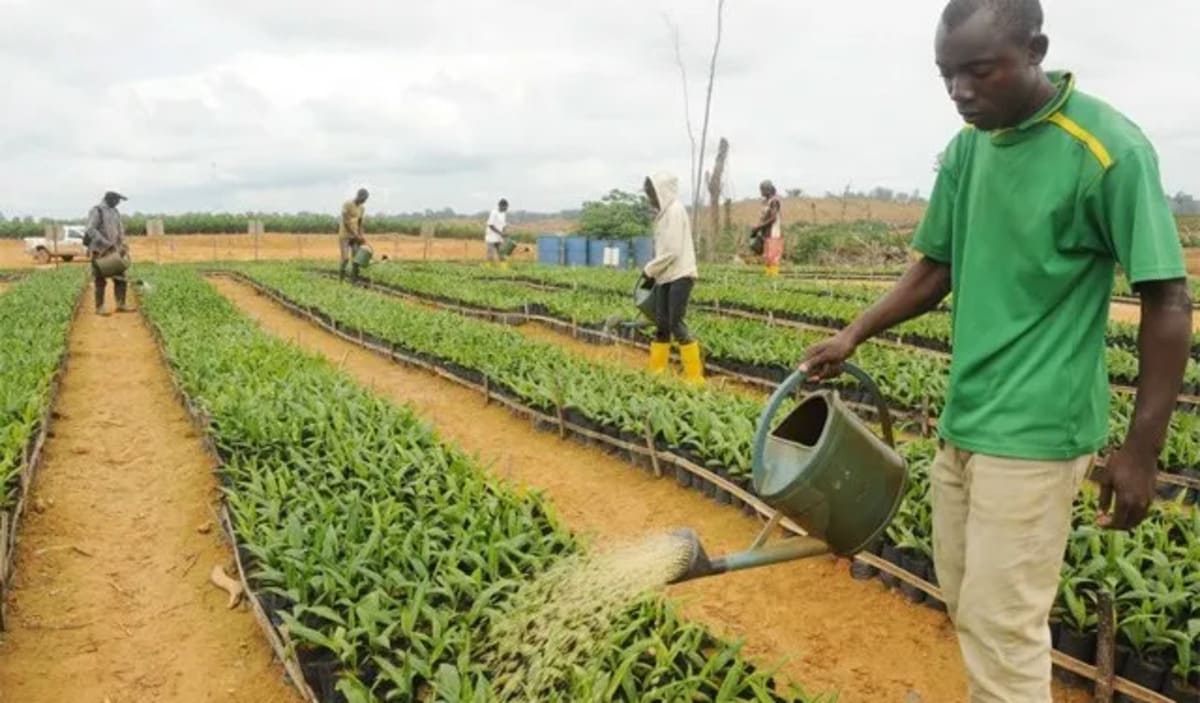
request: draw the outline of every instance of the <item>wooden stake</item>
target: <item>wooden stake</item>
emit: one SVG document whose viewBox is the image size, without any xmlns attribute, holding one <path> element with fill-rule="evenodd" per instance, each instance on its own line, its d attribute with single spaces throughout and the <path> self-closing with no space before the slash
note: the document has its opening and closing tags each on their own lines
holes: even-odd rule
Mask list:
<svg viewBox="0 0 1200 703">
<path fill-rule="evenodd" d="M 7 553 L 8 531 L 8 513 L 0 513 L 0 592 L 2 592 L 6 582 L 7 576 Z"/>
<path fill-rule="evenodd" d="M 554 389 L 555 408 L 559 427 L 559 431 L 560 439 L 565 439 L 565 434 L 566 430 L 565 425 L 565 419 L 562 400 L 561 390 L 557 385 Z"/>
<path fill-rule="evenodd" d="M 649 417 L 647 417 L 645 423 L 645 439 L 652 463 L 653 472 L 656 478 L 662 478 L 662 472 L 653 438 L 653 434 Z"/>
<path fill-rule="evenodd" d="M 1101 589 L 1098 594 L 1098 640 L 1096 664 L 1097 674 L 1094 698 L 1095 703 L 1112 703 L 1116 676 L 1114 668 L 1115 664 L 1115 616 L 1112 595 L 1106 589 Z"/>
</svg>

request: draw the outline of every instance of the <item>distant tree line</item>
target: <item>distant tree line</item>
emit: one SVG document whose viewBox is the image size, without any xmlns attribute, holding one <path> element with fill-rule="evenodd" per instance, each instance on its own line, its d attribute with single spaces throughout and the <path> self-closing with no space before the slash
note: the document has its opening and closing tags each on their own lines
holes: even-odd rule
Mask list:
<svg viewBox="0 0 1200 703">
<path fill-rule="evenodd" d="M 1200 215 L 1200 200 L 1198 200 L 1191 195 L 1182 191 L 1178 191 L 1175 195 L 1168 198 L 1170 204 L 1173 212 L 1177 215 Z"/>
<path fill-rule="evenodd" d="M 904 204 L 924 204 L 928 201 L 923 198 L 920 189 L 914 189 L 911 193 L 880 186 L 875 187 L 868 191 L 855 191 L 848 185 L 841 194 L 827 191 L 824 197 L 830 199 L 848 199 L 871 200 Z"/>
</svg>

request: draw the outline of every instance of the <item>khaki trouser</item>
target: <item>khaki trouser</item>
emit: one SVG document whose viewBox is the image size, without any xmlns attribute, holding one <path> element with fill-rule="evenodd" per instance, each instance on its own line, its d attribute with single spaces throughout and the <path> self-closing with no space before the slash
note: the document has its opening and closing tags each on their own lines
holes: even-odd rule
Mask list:
<svg viewBox="0 0 1200 703">
<path fill-rule="evenodd" d="M 1090 455 L 1067 461 L 1028 461 L 979 455 L 959 450 L 946 442 L 930 468 L 934 555 L 937 577 L 956 631 L 967 671 L 971 703 L 1049 703 L 1052 665 L 1048 617 L 1056 595 L 1070 524 L 1073 501 L 1095 458 Z"/>
<path fill-rule="evenodd" d="M 361 244 L 362 240 L 343 237 L 339 237 L 339 252 L 340 256 L 339 277 L 344 278 L 346 271 L 347 265 L 350 265 L 353 279 L 357 280 L 359 273 L 359 267 L 357 263 L 351 263 L 353 258 Z"/>
</svg>

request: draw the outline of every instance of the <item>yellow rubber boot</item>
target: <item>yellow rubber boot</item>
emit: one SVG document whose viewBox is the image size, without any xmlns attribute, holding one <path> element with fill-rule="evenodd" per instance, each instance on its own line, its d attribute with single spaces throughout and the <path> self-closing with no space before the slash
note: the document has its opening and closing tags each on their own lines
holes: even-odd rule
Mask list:
<svg viewBox="0 0 1200 703">
<path fill-rule="evenodd" d="M 766 266 L 766 277 L 778 277 L 780 272 L 779 266 Z"/>
<path fill-rule="evenodd" d="M 680 355 L 686 382 L 699 385 L 704 383 L 704 366 L 701 356 L 699 342 L 693 341 L 680 346 Z"/>
<path fill-rule="evenodd" d="M 670 343 L 651 342 L 650 351 L 649 370 L 653 373 L 657 374 L 665 372 L 669 363 L 670 353 Z"/>
</svg>

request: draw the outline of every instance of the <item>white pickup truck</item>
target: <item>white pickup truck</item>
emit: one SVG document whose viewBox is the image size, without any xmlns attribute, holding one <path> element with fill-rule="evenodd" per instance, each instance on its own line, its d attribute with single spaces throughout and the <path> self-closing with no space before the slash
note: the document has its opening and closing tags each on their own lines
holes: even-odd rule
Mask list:
<svg viewBox="0 0 1200 703">
<path fill-rule="evenodd" d="M 72 261 L 75 257 L 86 258 L 87 251 L 83 241 L 85 227 L 77 225 L 67 225 L 62 228 L 62 239 L 48 239 L 44 237 L 31 237 L 23 239 L 26 252 L 32 256 L 38 263 L 47 264 L 55 258 L 60 258 L 66 262 Z"/>
</svg>

